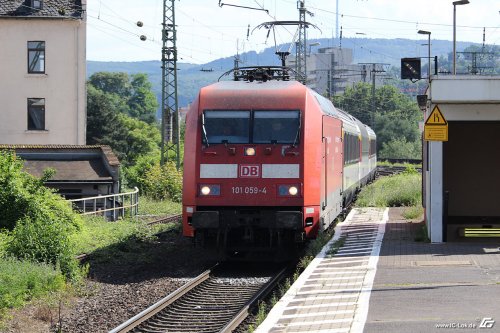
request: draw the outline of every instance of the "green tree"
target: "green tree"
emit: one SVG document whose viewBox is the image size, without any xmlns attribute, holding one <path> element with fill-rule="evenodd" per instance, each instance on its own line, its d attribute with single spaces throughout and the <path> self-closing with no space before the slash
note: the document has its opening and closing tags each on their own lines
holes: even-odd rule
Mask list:
<svg viewBox="0 0 500 333">
<path fill-rule="evenodd" d="M 130 109 L 130 116 L 141 120 L 149 124 L 152 124 L 156 122 L 156 111 L 158 107 L 158 103 L 155 95 L 152 90 L 152 85 L 146 74 L 141 73 L 132 75 L 131 80 L 132 93 L 128 101 L 128 105 Z"/>
<path fill-rule="evenodd" d="M 159 129 L 155 125 L 151 125 L 139 120 L 124 115 L 120 115 L 119 120 L 126 132 L 126 136 L 123 138 L 126 143 L 124 152 L 126 164 L 129 165 L 134 163 L 141 156 L 151 154 L 159 154 L 159 146 L 161 139 L 161 134 Z"/>
<path fill-rule="evenodd" d="M 407 141 L 405 137 L 392 139 L 388 142 L 384 142 L 382 148 L 379 153 L 379 157 L 382 158 L 411 159 L 417 159 L 421 158 L 421 141 Z"/>
<path fill-rule="evenodd" d="M 377 136 L 377 148 L 379 152 L 383 149 L 384 145 L 392 141 L 399 142 L 403 140 L 408 143 L 414 144 L 418 147 L 420 139 L 418 127 L 418 122 L 424 119 L 415 101 L 400 92 L 396 87 L 387 85 L 377 88 L 375 92 L 374 108 L 372 108 L 372 103 L 371 85 L 365 83 L 361 83 L 345 91 L 344 95 L 339 96 L 335 96 L 333 100 L 335 105 L 350 113 L 364 123 L 371 125 Z"/>
<path fill-rule="evenodd" d="M 133 165 L 140 155 L 147 154 L 159 150 L 159 146 L 161 138 L 160 132 L 157 126 L 148 124 L 144 122 L 121 113 L 118 108 L 116 101 L 116 95 L 106 93 L 89 84 L 87 91 L 88 100 L 87 105 L 87 143 L 109 145 L 124 165 Z"/>
<path fill-rule="evenodd" d="M 347 88 L 343 95 L 338 95 L 333 97 L 333 102 L 335 106 L 340 108 L 349 113 L 358 119 L 362 122 L 366 124 L 371 124 L 371 118 L 373 111 L 371 105 L 372 105 L 371 96 L 371 85 L 366 83 L 361 83 L 351 88 Z"/>
<path fill-rule="evenodd" d="M 122 113 L 146 122 L 152 124 L 156 122 L 156 111 L 158 107 L 158 103 L 147 75 L 143 73 L 134 74 L 130 76 L 126 73 L 122 72 L 96 72 L 89 78 L 88 83 L 97 89 L 108 95 L 113 102 L 115 109 Z"/>
<path fill-rule="evenodd" d="M 127 143 L 124 139 L 127 135 L 127 130 L 123 125 L 114 98 L 112 94 L 108 94 L 96 88 L 92 85 L 88 83 L 87 88 L 87 144 L 97 144 L 110 145 L 120 160 L 126 158 Z"/>
<path fill-rule="evenodd" d="M 128 100 L 132 94 L 132 87 L 129 81 L 129 77 L 127 73 L 121 72 L 97 72 L 90 76 L 88 83 L 94 87 L 105 93 L 113 94 L 117 95 L 122 98 Z"/>
</svg>

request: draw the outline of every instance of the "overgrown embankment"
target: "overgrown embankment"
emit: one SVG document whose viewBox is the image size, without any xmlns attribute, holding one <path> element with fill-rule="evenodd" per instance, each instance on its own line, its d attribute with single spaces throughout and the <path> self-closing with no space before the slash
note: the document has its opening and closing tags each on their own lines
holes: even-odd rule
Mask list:
<svg viewBox="0 0 500 333">
<path fill-rule="evenodd" d="M 406 171 L 400 174 L 381 178 L 361 190 L 356 201 L 356 206 L 363 207 L 407 207 L 404 214 L 404 218 L 413 219 L 418 217 L 422 214 L 423 210 L 421 205 L 422 201 L 422 176 L 417 172 L 413 166 L 407 166 Z"/>
</svg>

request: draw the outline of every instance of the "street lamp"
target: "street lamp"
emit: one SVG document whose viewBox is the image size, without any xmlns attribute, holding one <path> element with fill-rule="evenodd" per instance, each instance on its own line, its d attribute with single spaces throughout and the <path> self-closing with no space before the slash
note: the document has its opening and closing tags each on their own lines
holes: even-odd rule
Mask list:
<svg viewBox="0 0 500 333">
<path fill-rule="evenodd" d="M 453 13 L 453 74 L 456 75 L 456 6 L 459 5 L 464 5 L 469 4 L 469 0 L 462 0 L 458 1 L 454 1 L 453 4 L 454 8 Z"/>
<path fill-rule="evenodd" d="M 428 79 L 430 83 L 430 75 L 431 57 L 431 41 L 430 43 L 431 32 L 429 31 L 419 30 L 418 33 L 419 34 L 427 35 L 428 37 Z"/>
</svg>

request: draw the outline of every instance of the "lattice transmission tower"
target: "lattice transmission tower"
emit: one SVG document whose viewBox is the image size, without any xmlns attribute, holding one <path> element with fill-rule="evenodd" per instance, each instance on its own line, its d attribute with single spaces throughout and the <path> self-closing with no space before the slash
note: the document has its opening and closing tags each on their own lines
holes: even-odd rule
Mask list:
<svg viewBox="0 0 500 333">
<path fill-rule="evenodd" d="M 177 169 L 180 169 L 180 141 L 179 118 L 177 86 L 177 51 L 176 44 L 175 5 L 175 0 L 163 0 L 162 47 L 162 96 L 161 105 L 162 121 L 161 125 L 162 129 L 161 156 L 161 162 L 162 166 L 169 158 L 169 156 L 175 155 Z"/>
<path fill-rule="evenodd" d="M 300 80 L 304 85 L 307 84 L 307 70 L 306 59 L 307 53 L 306 43 L 307 39 L 306 32 L 307 25 L 305 17 L 306 13 L 312 14 L 306 10 L 305 5 L 305 0 L 301 0 L 297 2 L 297 5 L 299 12 L 298 39 L 296 43 L 296 70 L 299 75 L 302 79 Z"/>
</svg>

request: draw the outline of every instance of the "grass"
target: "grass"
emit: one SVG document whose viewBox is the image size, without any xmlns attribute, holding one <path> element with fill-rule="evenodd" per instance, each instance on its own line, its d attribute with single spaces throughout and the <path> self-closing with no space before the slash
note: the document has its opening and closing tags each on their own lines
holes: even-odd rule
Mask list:
<svg viewBox="0 0 500 333">
<path fill-rule="evenodd" d="M 387 166 L 404 167 L 408 167 L 410 166 L 415 168 L 419 168 L 423 165 L 421 163 L 417 164 L 405 163 L 391 163 L 387 161 L 377 161 L 377 166 Z"/>
<path fill-rule="evenodd" d="M 406 172 L 397 175 L 381 178 L 364 188 L 360 193 L 356 202 L 356 206 L 361 207 L 399 207 L 403 206 L 407 207 L 420 205 L 422 200 L 421 187 L 421 175 L 414 172 Z"/>
<path fill-rule="evenodd" d="M 405 219 L 407 219 L 411 220 L 416 219 L 422 216 L 424 211 L 422 206 L 420 205 L 415 205 L 417 206 L 406 207 L 402 214 Z"/>
<path fill-rule="evenodd" d="M 90 216 L 85 216 L 84 223 L 81 231 L 73 237 L 76 244 L 76 253 L 90 253 L 98 249 L 108 247 L 114 244 L 124 243 L 133 238 L 141 240 L 146 240 L 151 239 L 157 233 L 167 231 L 177 227 L 177 223 L 164 224 L 160 224 L 152 226 L 146 226 L 144 223 L 137 220 L 128 218 L 114 222 L 107 222 L 102 217 Z M 180 213 L 181 209 L 181 204 L 168 201 L 157 201 L 141 196 L 139 204 L 139 213 L 146 215 L 171 215 Z"/>
<path fill-rule="evenodd" d="M 0 328 L 3 320 L 8 319 L 8 313 L 10 309 L 22 306 L 28 302 L 38 299 L 43 304 L 52 306 L 54 301 L 50 296 L 67 291 L 71 293 L 71 288 L 76 287 L 65 283 L 65 279 L 58 267 L 7 257 L 6 249 L 10 238 L 9 233 L 0 231 Z M 72 236 L 72 240 L 75 244 L 77 253 L 88 253 L 97 252 L 103 255 L 108 255 L 111 250 L 125 246 L 129 246 L 146 241 L 155 239 L 155 234 L 181 227 L 178 223 L 161 224 L 153 226 L 146 226 L 144 222 L 134 219 L 126 219 L 115 222 L 109 222 L 100 217 L 92 217 L 86 216 L 80 232 Z M 181 209 L 181 204 L 168 201 L 156 201 L 141 197 L 139 209 L 140 214 L 157 215 L 170 215 L 179 213 Z M 88 266 L 81 269 L 88 270 Z"/>
<path fill-rule="evenodd" d="M 21 306 L 34 299 L 44 297 L 53 292 L 59 291 L 64 289 L 66 285 L 64 277 L 60 270 L 50 265 L 44 264 L 34 263 L 27 260 L 20 260 L 8 257 L 0 258 L 0 321 L 7 318 L 7 311 L 12 308 Z"/>
<path fill-rule="evenodd" d="M 177 223 L 161 224 L 151 226 L 147 226 L 144 222 L 140 222 L 136 220 L 130 219 L 121 220 L 116 222 L 109 222 L 100 217 L 85 217 L 81 231 L 73 236 L 73 240 L 76 245 L 76 253 L 90 253 L 98 249 L 104 248 L 116 244 L 128 241 L 132 237 L 142 240 L 146 240 L 151 239 L 157 233 L 167 231 L 176 227 Z"/>
<path fill-rule="evenodd" d="M 179 214 L 182 210 L 182 204 L 166 200 L 160 201 L 154 200 L 144 196 L 139 198 L 139 215 L 170 215 Z"/>
<path fill-rule="evenodd" d="M 345 241 L 345 236 L 342 236 L 333 243 L 328 250 L 327 253 L 328 256 L 334 256 L 338 251 L 344 245 Z"/>
</svg>

